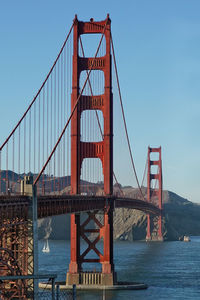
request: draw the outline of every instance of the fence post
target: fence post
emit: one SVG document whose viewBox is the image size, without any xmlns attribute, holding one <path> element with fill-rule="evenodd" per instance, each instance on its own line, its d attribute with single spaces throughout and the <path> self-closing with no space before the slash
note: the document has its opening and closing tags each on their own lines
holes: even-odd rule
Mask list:
<svg viewBox="0 0 200 300">
<path fill-rule="evenodd" d="M 59 296 L 60 292 L 59 294 L 60 290 L 60 289 L 59 285 L 56 285 L 56 300 L 59 300 Z"/>
<path fill-rule="evenodd" d="M 52 300 L 55 300 L 55 278 L 52 278 Z"/>
<path fill-rule="evenodd" d="M 73 284 L 73 300 L 76 300 L 76 286 L 77 285 Z"/>
</svg>

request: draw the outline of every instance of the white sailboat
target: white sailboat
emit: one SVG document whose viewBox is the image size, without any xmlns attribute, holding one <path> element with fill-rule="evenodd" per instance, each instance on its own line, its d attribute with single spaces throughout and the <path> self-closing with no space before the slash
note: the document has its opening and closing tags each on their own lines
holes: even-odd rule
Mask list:
<svg viewBox="0 0 200 300">
<path fill-rule="evenodd" d="M 43 253 L 49 253 L 50 251 L 48 240 L 47 238 L 46 241 L 42 250 Z"/>
</svg>

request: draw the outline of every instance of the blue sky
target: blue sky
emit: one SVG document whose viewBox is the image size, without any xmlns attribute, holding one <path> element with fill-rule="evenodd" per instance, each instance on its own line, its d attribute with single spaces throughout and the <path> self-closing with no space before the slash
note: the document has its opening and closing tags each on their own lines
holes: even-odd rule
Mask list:
<svg viewBox="0 0 200 300">
<path fill-rule="evenodd" d="M 77 13 L 80 20 L 88 20 L 92 17 L 96 20 L 104 20 L 108 12 L 112 21 L 112 33 L 114 41 L 125 111 L 129 133 L 139 179 L 142 177 L 148 146 L 162 146 L 164 188 L 171 190 L 195 202 L 200 202 L 199 192 L 200 150 L 199 126 L 200 118 L 200 2 L 196 0 L 151 0 L 103 1 L 99 2 L 91 1 L 38 0 L 14 1 L 0 1 L 0 38 L 1 42 L 0 59 L 0 81 L 1 123 L 0 142 L 4 140 L 23 112 L 32 99 L 48 72 L 58 52 L 72 23 L 75 13 Z M 132 184 L 128 172 L 120 167 L 121 175 L 119 179 L 122 183 Z"/>
</svg>

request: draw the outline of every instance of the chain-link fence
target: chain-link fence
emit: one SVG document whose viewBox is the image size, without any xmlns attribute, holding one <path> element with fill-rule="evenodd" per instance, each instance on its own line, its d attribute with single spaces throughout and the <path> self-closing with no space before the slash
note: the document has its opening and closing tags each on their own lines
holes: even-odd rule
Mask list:
<svg viewBox="0 0 200 300">
<path fill-rule="evenodd" d="M 0 300 L 13 300 L 17 299 L 26 300 L 46 300 L 44 299 L 60 300 L 64 299 L 68 300 L 72 300 L 76 299 L 76 285 L 73 285 L 72 290 L 68 290 L 60 289 L 60 287 L 57 283 L 56 285 L 55 282 L 56 275 L 35 275 L 31 276 L 30 274 L 25 276 L 0 276 Z M 30 278 L 38 280 L 39 279 L 49 278 L 48 282 L 45 284 L 44 288 L 41 288 L 37 291 L 38 282 L 36 282 L 36 288 L 35 290 L 27 288 L 27 286 L 22 284 L 22 282 Z"/>
<path fill-rule="evenodd" d="M 1 293 L 1 290 L 0 293 L 0 300 L 12 300 L 19 299 L 40 300 L 74 300 L 76 299 L 76 295 L 73 290 L 64 290 L 56 289 L 56 291 L 54 295 L 52 295 L 52 292 L 48 290 L 44 289 L 46 290 L 41 290 L 37 293 L 26 295 L 23 296 L 19 298 L 17 294 L 16 296 L 16 293 Z"/>
<path fill-rule="evenodd" d="M 56 286 L 55 299 L 56 300 L 72 300 L 76 299 L 76 293 L 72 290 L 73 291 L 65 290 L 61 290 L 57 287 Z M 39 291 L 38 294 L 38 299 L 43 300 L 48 300 L 52 299 L 52 293 L 50 291 L 44 290 L 43 291 Z"/>
<path fill-rule="evenodd" d="M 56 286 L 54 297 L 55 300 L 75 300 L 76 298 L 76 287 L 74 284 L 72 290 L 66 290 L 60 289 L 60 287 L 61 286 L 57 285 Z M 48 299 L 52 299 L 52 291 L 46 290 L 48 289 L 43 289 L 38 292 L 38 299 L 44 300 Z"/>
</svg>

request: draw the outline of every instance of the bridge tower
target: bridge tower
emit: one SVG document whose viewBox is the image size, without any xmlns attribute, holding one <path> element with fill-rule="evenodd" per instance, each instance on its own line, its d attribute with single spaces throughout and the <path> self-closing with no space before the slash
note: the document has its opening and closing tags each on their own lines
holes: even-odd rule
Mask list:
<svg viewBox="0 0 200 300">
<path fill-rule="evenodd" d="M 113 194 L 113 105 L 111 67 L 111 53 L 110 49 L 111 41 L 111 21 L 108 15 L 105 21 L 97 22 L 92 19 L 88 22 L 80 22 L 75 15 L 74 26 L 73 57 L 72 91 L 71 100 L 71 108 L 72 110 L 79 96 L 80 100 L 76 110 L 71 121 L 71 194 L 80 194 L 80 179 L 82 162 L 86 158 L 98 158 L 101 160 L 104 178 L 104 196 Z M 99 284 L 108 285 L 112 285 L 114 281 L 113 246 L 113 207 L 105 207 L 103 214 L 103 220 L 101 223 L 95 216 L 97 212 L 89 212 L 87 219 L 81 225 L 80 215 L 76 214 L 71 214 L 71 258 L 66 284 L 82 284 L 87 283 L 94 284 L 97 280 Z M 102 110 L 104 121 L 103 140 L 99 142 L 84 142 L 80 140 L 80 123 L 81 115 L 84 110 Z M 105 86 L 104 89 L 104 94 L 100 95 L 79 95 L 79 81 L 81 72 L 91 70 L 103 70 Z M 79 56 L 79 39 L 82 34 L 93 34 L 104 34 L 106 45 L 106 52 L 105 56 L 95 58 Z M 84 273 L 82 267 L 82 263 L 101 262 L 102 269 L 100 274 L 92 274 Z M 88 247 L 81 255 L 80 246 L 80 239 L 82 238 L 86 241 Z M 86 232 L 99 234 L 97 238 L 92 242 L 86 237 Z M 103 254 L 96 247 L 96 243 L 103 237 Z M 92 250 L 97 254 L 98 258 L 94 259 L 84 257 Z M 95 229 L 86 229 L 85 227 L 91 220 L 95 225 Z"/>
<path fill-rule="evenodd" d="M 157 148 L 152 148 L 148 147 L 148 160 L 147 181 L 147 201 L 152 203 L 156 205 L 161 209 L 162 209 L 162 168 L 161 151 L 161 147 Z M 162 228 L 162 213 L 158 216 L 154 217 L 150 217 L 149 213 L 148 215 L 147 213 L 147 230 L 146 241 L 163 241 Z M 151 157 L 151 153 L 158 153 L 158 160 L 152 159 Z M 152 169 L 152 166 L 157 166 L 157 173 L 155 174 Z M 153 186 L 153 179 L 155 184 L 154 189 Z"/>
</svg>

